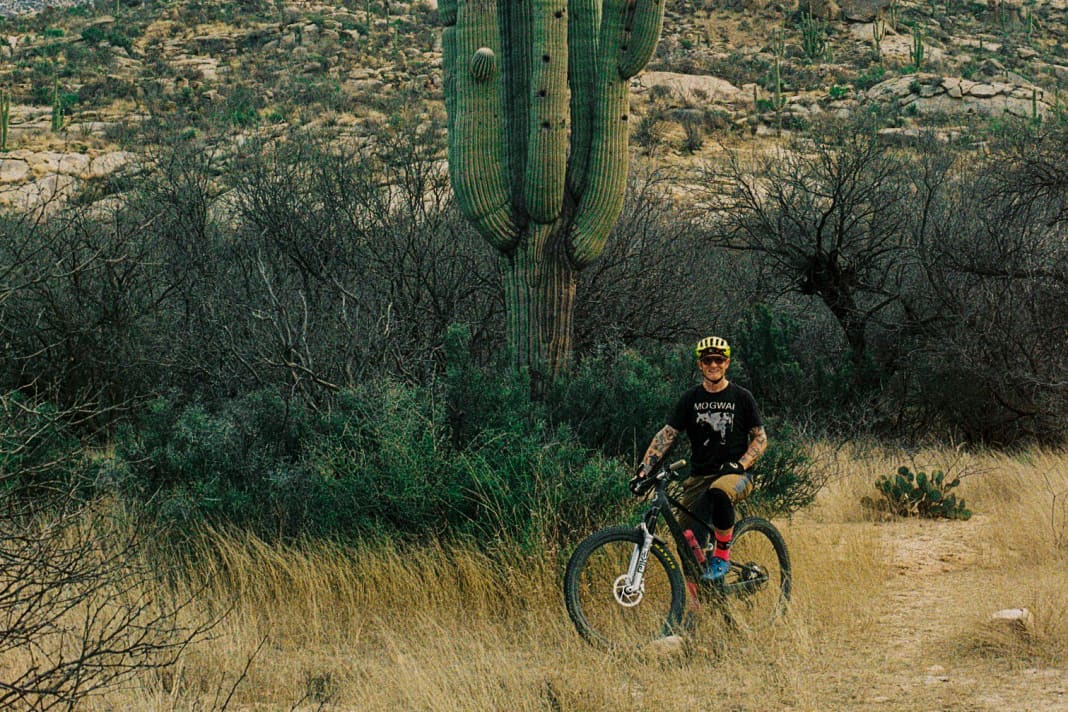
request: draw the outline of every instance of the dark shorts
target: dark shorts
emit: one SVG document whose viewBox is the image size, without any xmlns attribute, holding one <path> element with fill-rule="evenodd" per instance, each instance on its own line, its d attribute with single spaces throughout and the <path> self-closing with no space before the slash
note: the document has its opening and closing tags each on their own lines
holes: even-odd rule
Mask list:
<svg viewBox="0 0 1068 712">
<path fill-rule="evenodd" d="M 687 508 L 692 509 L 699 496 L 709 489 L 717 489 L 728 495 L 733 503 L 740 502 L 749 496 L 752 490 L 752 483 L 742 475 L 731 474 L 727 475 L 713 475 L 687 479 L 683 485 L 683 492 L 679 499 Z M 739 489 L 739 484 L 745 479 L 745 485 Z"/>
<path fill-rule="evenodd" d="M 732 503 L 740 502 L 749 496 L 752 491 L 752 483 L 742 475 L 731 474 L 727 475 L 715 475 L 691 478 L 684 482 L 682 495 L 678 498 L 684 508 L 692 511 L 696 509 L 698 499 L 707 491 L 714 489 L 719 490 L 727 494 Z M 684 529 L 692 529 L 703 540 L 705 535 L 703 531 L 704 527 L 699 526 L 698 520 L 679 510 L 677 519 Z"/>
</svg>

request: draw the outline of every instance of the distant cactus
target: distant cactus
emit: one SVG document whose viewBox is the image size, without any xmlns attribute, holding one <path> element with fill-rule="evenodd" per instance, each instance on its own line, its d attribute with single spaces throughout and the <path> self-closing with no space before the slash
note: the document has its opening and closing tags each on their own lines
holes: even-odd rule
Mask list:
<svg viewBox="0 0 1068 712">
<path fill-rule="evenodd" d="M 58 80 L 54 82 L 52 109 L 51 118 L 51 127 L 53 132 L 59 131 L 62 127 L 64 122 L 64 109 L 59 90 Z"/>
<path fill-rule="evenodd" d="M 6 151 L 7 147 L 8 133 L 10 117 L 10 93 L 6 90 L 0 90 L 0 151 Z"/>
<path fill-rule="evenodd" d="M 887 30 L 887 23 L 880 14 L 872 23 L 872 31 L 874 47 L 876 57 L 880 64 L 882 63 L 882 41 L 885 37 Z"/>
<path fill-rule="evenodd" d="M 803 13 L 800 22 L 800 27 L 802 38 L 802 50 L 808 59 L 814 61 L 821 59 L 827 51 L 827 38 L 828 24 L 823 20 L 807 13 Z"/>
<path fill-rule="evenodd" d="M 912 64 L 915 70 L 919 71 L 924 60 L 925 50 L 923 41 L 924 35 L 923 29 L 917 26 L 912 29 L 912 47 L 911 52 Z"/>
<path fill-rule="evenodd" d="M 459 206 L 481 235 L 506 257 L 505 286 L 509 344 L 515 364 L 551 378 L 566 369 L 570 357 L 576 274 L 600 255 L 622 207 L 628 163 L 629 81 L 650 59 L 659 38 L 666 0 L 442 0 L 438 8 L 442 21 L 450 175 Z"/>
<path fill-rule="evenodd" d="M 929 518 L 970 519 L 972 512 L 966 508 L 964 498 L 959 499 L 949 491 L 960 485 L 960 478 L 946 479 L 946 475 L 941 471 L 934 471 L 929 475 L 922 471 L 914 474 L 906 467 L 900 467 L 894 476 L 881 476 L 874 484 L 882 495 L 882 500 L 874 501 L 869 497 L 862 498 L 862 504 L 898 516 L 915 516 Z"/>
</svg>

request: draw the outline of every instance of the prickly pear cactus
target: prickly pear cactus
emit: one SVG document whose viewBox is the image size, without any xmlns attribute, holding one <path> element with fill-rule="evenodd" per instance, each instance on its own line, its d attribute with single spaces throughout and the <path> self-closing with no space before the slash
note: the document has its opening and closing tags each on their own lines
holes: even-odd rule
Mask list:
<svg viewBox="0 0 1068 712">
<path fill-rule="evenodd" d="M 622 207 L 628 164 L 629 80 L 647 63 L 659 39 L 665 0 L 441 0 L 438 10 L 442 19 L 446 107 L 448 115 L 450 177 L 459 206 L 483 237 L 506 257 L 505 285 L 509 343 L 517 365 L 551 377 L 566 368 L 570 353 L 576 273 L 599 256 Z"/>
<path fill-rule="evenodd" d="M 972 513 L 966 508 L 964 498 L 959 499 L 949 491 L 960 485 L 960 478 L 947 480 L 944 473 L 936 470 L 929 475 L 921 471 L 913 474 L 907 467 L 900 467 L 894 476 L 881 476 L 876 482 L 876 487 L 883 496 L 881 509 L 897 516 L 916 516 L 930 518 L 969 519 Z"/>
</svg>

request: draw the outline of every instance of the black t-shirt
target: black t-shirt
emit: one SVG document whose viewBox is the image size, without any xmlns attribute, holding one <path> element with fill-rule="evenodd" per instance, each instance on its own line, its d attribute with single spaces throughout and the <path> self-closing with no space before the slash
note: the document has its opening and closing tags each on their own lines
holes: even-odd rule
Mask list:
<svg viewBox="0 0 1068 712">
<path fill-rule="evenodd" d="M 691 443 L 692 473 L 697 476 L 705 474 L 719 464 L 737 460 L 747 451 L 750 440 L 749 434 L 752 429 L 763 425 L 760 411 L 751 392 L 730 382 L 725 390 L 717 393 L 710 393 L 700 384 L 684 393 L 676 405 L 667 423 L 672 428 L 686 433 Z"/>
</svg>

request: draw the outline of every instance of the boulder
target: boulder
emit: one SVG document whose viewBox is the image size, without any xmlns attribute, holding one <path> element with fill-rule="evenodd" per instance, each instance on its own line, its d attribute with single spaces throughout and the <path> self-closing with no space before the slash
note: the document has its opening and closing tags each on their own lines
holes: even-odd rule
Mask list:
<svg viewBox="0 0 1068 712">
<path fill-rule="evenodd" d="M 29 164 L 23 160 L 4 157 L 0 157 L 0 183 L 9 183 L 22 182 L 29 176 L 30 172 Z"/>
<path fill-rule="evenodd" d="M 89 169 L 88 176 L 94 178 L 99 178 L 107 176 L 123 168 L 132 162 L 135 158 L 134 154 L 123 151 L 117 151 L 99 155 L 92 159 Z"/>
<path fill-rule="evenodd" d="M 865 101 L 884 104 L 895 103 L 899 106 L 907 106 L 918 115 L 955 115 L 967 114 L 991 116 L 1011 115 L 1022 118 L 1048 115 L 1052 110 L 1052 103 L 1042 90 L 1029 84 L 1017 84 L 1001 82 L 976 82 L 954 77 L 943 77 L 927 73 L 892 78 L 874 86 L 862 94 Z"/>
<path fill-rule="evenodd" d="M 1029 609 L 1025 608 L 1003 609 L 990 615 L 990 622 L 992 626 L 1006 628 L 1012 632 L 1019 635 L 1030 635 L 1034 633 L 1035 624 L 1033 615 Z"/>
<path fill-rule="evenodd" d="M 673 96 L 683 102 L 695 103 L 700 105 L 718 103 L 735 103 L 746 100 L 741 90 L 725 80 L 712 76 L 653 71 L 640 74 L 636 79 L 639 87 L 647 89 L 657 86 L 669 88 Z"/>
<path fill-rule="evenodd" d="M 841 16 L 841 10 L 839 4 L 834 0 L 809 0 L 808 4 L 808 8 L 812 16 L 827 20 L 838 20 Z"/>
<path fill-rule="evenodd" d="M 879 12 L 889 6 L 891 0 L 839 0 L 838 4 L 843 18 L 852 22 L 871 23 L 879 16 Z"/>
</svg>

